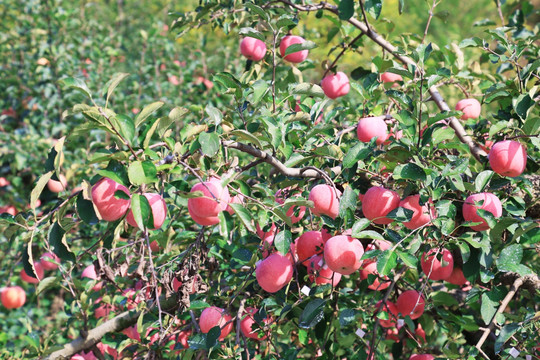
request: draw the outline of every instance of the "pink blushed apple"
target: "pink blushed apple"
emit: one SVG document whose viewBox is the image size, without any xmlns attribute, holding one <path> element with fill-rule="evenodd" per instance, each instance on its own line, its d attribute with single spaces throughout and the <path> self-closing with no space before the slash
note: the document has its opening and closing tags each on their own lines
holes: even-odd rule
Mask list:
<svg viewBox="0 0 540 360">
<path fill-rule="evenodd" d="M 225 314 L 224 310 L 214 306 L 212 306 L 204 309 L 200 317 L 199 324 L 200 329 L 202 333 L 208 333 L 212 328 L 216 326 L 220 326 L 221 330 L 219 338 L 220 342 L 231 332 L 233 327 L 232 318 L 230 315 Z"/>
<path fill-rule="evenodd" d="M 343 275 L 350 275 L 361 267 L 362 263 L 361 258 L 364 252 L 364 249 L 360 241 L 349 236 L 343 235 L 339 235 L 331 238 L 325 243 L 324 250 L 324 259 L 329 268 L 334 271 Z"/>
<path fill-rule="evenodd" d="M 92 200 L 102 219 L 106 221 L 115 221 L 121 218 L 128 210 L 132 201 L 129 199 L 116 198 L 115 193 L 120 190 L 130 197 L 129 189 L 109 178 L 103 178 L 92 187 Z"/>
<path fill-rule="evenodd" d="M 512 177 L 516 177 L 522 174 L 526 167 L 527 159 L 527 153 L 524 146 L 520 142 L 509 140 L 494 143 L 488 155 L 490 165 L 494 172 L 502 176 Z"/>
<path fill-rule="evenodd" d="M 333 99 L 347 95 L 349 93 L 350 87 L 349 80 L 346 74 L 342 72 L 337 72 L 336 74 L 328 75 L 322 80 L 321 86 L 326 96 Z"/>
<path fill-rule="evenodd" d="M 314 203 L 314 207 L 312 209 L 313 214 L 318 215 L 326 215 L 334 219 L 338 216 L 339 212 L 339 197 L 341 196 L 341 192 L 338 189 L 336 194 L 336 191 L 332 186 L 324 184 L 319 184 L 314 187 L 310 192 L 308 199 Z"/>
<path fill-rule="evenodd" d="M 293 35 L 289 35 L 282 38 L 280 44 L 280 53 L 284 60 L 288 61 L 292 63 L 300 63 L 304 61 L 308 57 L 309 51 L 307 50 L 303 50 L 289 54 L 289 55 L 285 56 L 286 49 L 290 46 L 296 44 L 301 44 L 305 42 L 305 41 L 302 37 Z"/>
<path fill-rule="evenodd" d="M 384 116 L 379 116 L 377 117 L 369 117 L 361 118 L 358 123 L 357 128 L 357 136 L 360 141 L 365 143 L 370 142 L 373 138 L 377 138 L 376 142 L 378 146 L 382 144 L 388 139 L 388 130 L 386 122 L 384 120 Z"/>
<path fill-rule="evenodd" d="M 445 248 L 438 252 L 437 249 L 432 249 L 428 252 L 423 254 L 421 258 L 421 265 L 423 272 L 427 275 L 429 279 L 434 280 L 444 280 L 448 278 L 452 273 L 454 266 L 454 262 L 452 254 L 449 250 Z M 440 261 L 437 257 L 440 257 Z"/>
<path fill-rule="evenodd" d="M 394 220 L 384 217 L 393 210 L 399 207 L 400 199 L 399 194 L 392 190 L 386 189 L 380 185 L 376 187 L 371 187 L 364 195 L 362 203 L 362 210 L 366 218 L 373 221 L 376 224 L 390 224 Z"/>
<path fill-rule="evenodd" d="M 144 193 L 143 196 L 147 199 L 151 209 L 153 218 L 153 228 L 150 230 L 155 230 L 160 228 L 164 222 L 167 214 L 167 207 L 165 202 L 161 195 L 156 193 Z M 126 217 L 128 224 L 134 227 L 138 227 L 133 214 L 132 210 L 129 211 Z"/>
<path fill-rule="evenodd" d="M 413 215 L 410 221 L 402 223 L 407 228 L 413 230 L 423 226 L 427 224 L 436 217 L 435 213 L 435 209 L 431 202 L 429 207 L 428 204 L 420 205 L 420 195 L 411 195 L 400 201 L 399 206 L 413 211 Z"/>
<path fill-rule="evenodd" d="M 278 253 L 273 253 L 259 263 L 256 268 L 256 279 L 259 285 L 266 291 L 270 293 L 274 293 L 280 290 L 291 281 L 293 273 L 293 267 L 289 258 Z"/>
<path fill-rule="evenodd" d="M 463 120 L 472 119 L 476 119 L 480 116 L 481 110 L 481 105 L 479 101 L 475 99 L 464 99 L 459 101 L 456 105 L 456 110 L 464 112 L 461 118 Z"/>
<path fill-rule="evenodd" d="M 471 195 L 467 198 L 463 206 L 463 216 L 466 221 L 475 222 L 479 222 L 482 224 L 471 226 L 472 230 L 481 231 L 488 230 L 489 226 L 485 220 L 478 215 L 477 210 L 481 209 L 491 212 L 496 219 L 502 216 L 502 204 L 496 195 L 484 192 Z M 476 205 L 476 203 L 483 203 L 480 205 Z"/>
<path fill-rule="evenodd" d="M 246 37 L 241 41 L 240 48 L 241 54 L 248 59 L 255 61 L 260 61 L 265 57 L 267 49 L 265 43 L 261 40 L 250 37 Z"/>
</svg>

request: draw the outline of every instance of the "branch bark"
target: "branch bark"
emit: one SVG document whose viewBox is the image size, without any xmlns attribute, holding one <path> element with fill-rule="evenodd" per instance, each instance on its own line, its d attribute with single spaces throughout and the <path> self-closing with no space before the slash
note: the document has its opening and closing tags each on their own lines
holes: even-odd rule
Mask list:
<svg viewBox="0 0 540 360">
<path fill-rule="evenodd" d="M 417 66 L 413 59 L 399 53 L 397 48 L 387 41 L 374 30 L 373 27 L 369 28 L 361 21 L 351 16 L 347 21 L 367 36 L 378 45 L 391 54 L 404 65 L 414 65 L 417 69 Z M 447 121 L 450 127 L 454 130 L 460 141 L 468 146 L 472 155 L 479 161 L 482 161 L 487 155 L 474 141 L 467 133 L 457 118 L 453 117 L 448 117 Z M 339 15 L 338 7 L 324 2 L 314 5 L 302 5 L 294 4 L 287 0 L 277 0 L 274 2 L 279 2 L 289 6 L 299 11 L 308 11 L 325 10 L 333 13 Z M 433 100 L 441 111 L 450 111 L 449 107 L 442 96 L 438 91 L 434 84 L 428 90 Z"/>
</svg>

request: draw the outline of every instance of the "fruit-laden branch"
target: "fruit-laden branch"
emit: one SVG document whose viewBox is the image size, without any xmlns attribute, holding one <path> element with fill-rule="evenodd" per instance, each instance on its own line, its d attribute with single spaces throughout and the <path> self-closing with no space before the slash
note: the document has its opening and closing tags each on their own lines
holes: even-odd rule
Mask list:
<svg viewBox="0 0 540 360">
<path fill-rule="evenodd" d="M 265 162 L 271 165 L 278 171 L 285 176 L 307 178 L 312 178 L 319 179 L 326 178 L 322 170 L 317 170 L 312 167 L 302 168 L 290 168 L 268 153 L 248 145 L 233 141 L 225 140 L 227 141 L 222 141 L 222 145 L 231 148 L 247 153 L 257 158 L 261 159 Z M 338 166 L 331 169 L 332 171 L 337 173 L 341 171 L 341 167 Z"/>
<path fill-rule="evenodd" d="M 123 330 L 135 324 L 142 312 L 133 310 L 124 312 L 96 327 L 95 329 L 89 330 L 87 336 L 81 336 L 69 343 L 65 345 L 62 349 L 58 350 L 43 358 L 43 360 L 52 360 L 68 358 L 80 352 L 93 347 L 95 345 L 108 333 L 115 333 Z M 175 296 L 165 299 L 160 302 L 162 309 L 172 310 L 177 308 L 180 305 Z"/>
<path fill-rule="evenodd" d="M 347 21 L 358 29 L 381 47 L 393 55 L 397 60 L 406 65 L 410 64 L 417 67 L 413 59 L 399 53 L 398 49 L 373 30 L 367 27 L 365 23 L 351 16 Z M 453 116 L 447 119 L 449 126 L 454 130 L 460 141 L 468 146 L 473 156 L 480 161 L 486 154 L 474 141 L 466 132 L 459 120 Z M 324 2 L 314 5 L 298 5 L 286 0 L 274 0 L 277 2 L 285 4 L 299 11 L 307 11 L 326 10 L 335 14 L 339 15 L 338 7 Z M 437 89 L 433 84 L 428 90 L 433 100 L 441 111 L 450 111 L 449 107 Z"/>
</svg>

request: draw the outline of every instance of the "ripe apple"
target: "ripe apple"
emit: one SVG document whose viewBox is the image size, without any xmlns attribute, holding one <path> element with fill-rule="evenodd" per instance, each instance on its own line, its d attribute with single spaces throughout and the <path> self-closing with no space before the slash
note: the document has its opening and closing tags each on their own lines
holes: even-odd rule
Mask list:
<svg viewBox="0 0 540 360">
<path fill-rule="evenodd" d="M 246 37 L 241 41 L 240 48 L 241 54 L 248 59 L 255 61 L 260 61 L 265 57 L 267 48 L 264 42 L 258 39 L 250 37 Z"/>
<path fill-rule="evenodd" d="M 377 145 L 381 145 L 387 140 L 388 136 L 388 130 L 386 122 L 384 120 L 385 116 L 378 116 L 376 117 L 369 117 L 361 118 L 358 123 L 357 130 L 357 136 L 359 141 L 367 143 L 376 137 L 377 139 L 376 141 Z"/>
<path fill-rule="evenodd" d="M 273 253 L 256 265 L 256 278 L 259 285 L 266 291 L 270 293 L 274 293 L 278 291 L 288 284 L 292 278 L 293 272 L 293 266 L 290 259 L 286 256 L 284 256 L 279 253 Z"/>
<path fill-rule="evenodd" d="M 401 75 L 389 72 L 385 72 L 381 74 L 381 82 L 386 83 L 393 83 L 399 81 L 403 81 L 403 79 Z"/>
<path fill-rule="evenodd" d="M 376 224 L 388 224 L 394 221 L 393 220 L 385 217 L 387 214 L 398 207 L 400 202 L 400 198 L 398 193 L 392 190 L 386 189 L 381 186 L 376 187 L 371 187 L 364 195 L 362 203 L 362 210 L 366 218 L 372 221 Z"/>
<path fill-rule="evenodd" d="M 391 340 L 395 342 L 400 342 L 399 334 L 399 330 L 398 329 L 394 327 L 395 328 L 390 328 L 386 330 L 386 335 L 385 339 L 387 340 Z"/>
<path fill-rule="evenodd" d="M 454 266 L 454 268 L 450 276 L 444 280 L 452 284 L 460 286 L 464 285 L 467 283 L 467 279 L 465 277 L 461 268 Z"/>
<path fill-rule="evenodd" d="M 350 87 L 349 80 L 346 74 L 342 72 L 337 72 L 336 74 L 328 75 L 322 80 L 321 86 L 326 96 L 333 99 L 347 95 L 349 93 Z"/>
<path fill-rule="evenodd" d="M 324 240 L 322 232 L 318 231 L 307 231 L 298 238 L 296 242 L 296 253 L 298 257 L 299 261 L 301 261 L 304 266 L 309 266 L 311 256 L 312 257 L 321 254 L 324 248 L 325 238 Z"/>
<path fill-rule="evenodd" d="M 494 143 L 488 155 L 490 165 L 494 172 L 502 176 L 516 177 L 522 174 L 526 167 L 527 157 L 527 153 L 525 148 L 520 142 L 509 140 Z"/>
<path fill-rule="evenodd" d="M 361 258 L 364 252 L 364 249 L 360 241 L 349 236 L 343 235 L 339 235 L 331 238 L 324 244 L 324 259 L 330 269 L 343 275 L 348 275 L 359 269 L 362 264 Z"/>
<path fill-rule="evenodd" d="M 397 311 L 403 315 L 401 316 L 409 316 L 413 320 L 419 318 L 423 314 L 425 306 L 425 302 L 423 296 L 415 290 L 408 290 L 399 295 L 396 304 Z"/>
<path fill-rule="evenodd" d="M 26 295 L 24 290 L 19 286 L 13 286 L 11 287 L 5 287 L 1 292 L 0 298 L 2 303 L 5 308 L 10 309 L 14 309 L 23 306 L 26 300 Z"/>
<path fill-rule="evenodd" d="M 97 274 L 95 270 L 95 266 L 93 264 L 88 266 L 82 271 L 81 278 L 88 278 L 92 280 L 97 280 L 98 278 Z M 103 286 L 103 282 L 98 282 L 92 289 L 93 291 L 98 292 L 102 289 Z"/>
<path fill-rule="evenodd" d="M 428 206 L 428 204 L 420 205 L 420 195 L 411 195 L 400 201 L 399 206 L 414 211 L 413 215 L 410 221 L 402 223 L 407 229 L 413 230 L 423 226 L 429 223 L 432 219 L 436 218 L 436 215 L 434 206 Z M 432 204 L 431 200 L 428 201 Z"/>
<path fill-rule="evenodd" d="M 481 105 L 478 100 L 473 98 L 471 99 L 463 99 L 459 101 L 456 105 L 456 110 L 463 112 L 462 120 L 472 119 L 476 119 L 480 116 L 481 110 Z"/>
<path fill-rule="evenodd" d="M 58 267 L 57 263 L 60 263 L 60 259 L 55 254 L 48 252 L 46 252 L 41 256 L 40 261 L 41 264 L 44 270 L 56 270 Z"/>
<path fill-rule="evenodd" d="M 25 270 L 23 269 L 21 270 L 20 275 L 21 279 L 26 282 L 29 283 L 34 284 L 38 284 L 44 277 L 44 269 L 41 263 L 35 260 L 34 264 L 35 272 L 37 276 L 37 279 L 33 274 L 31 275 L 27 274 Z"/>
<path fill-rule="evenodd" d="M 481 209 L 491 212 L 496 219 L 502 216 L 502 205 L 498 197 L 491 193 L 484 192 L 471 195 L 467 198 L 463 206 L 463 216 L 466 221 L 477 222 L 482 222 L 479 225 L 471 226 L 472 229 L 478 231 L 483 231 L 489 229 L 489 224 L 477 214 L 477 209 Z M 478 202 L 482 202 L 482 205 L 474 205 Z"/>
<path fill-rule="evenodd" d="M 150 230 L 155 230 L 160 228 L 164 222 L 167 214 L 167 206 L 164 200 L 160 194 L 154 193 L 144 193 L 143 195 L 148 201 L 152 211 L 153 219 L 153 223 L 154 227 Z M 137 227 L 137 223 L 135 221 L 132 210 L 129 211 L 126 217 L 128 224 L 134 227 Z"/>
<path fill-rule="evenodd" d="M 263 257 L 266 258 L 269 254 L 276 235 L 279 231 L 276 226 L 273 222 L 269 230 L 270 231 L 264 232 L 261 228 L 257 222 L 256 227 L 256 232 L 259 237 L 263 240 L 262 247 Z"/>
<path fill-rule="evenodd" d="M 195 214 L 195 218 L 212 218 L 217 217 L 220 212 L 226 209 L 230 200 L 230 195 L 227 189 L 222 187 L 220 181 L 216 179 L 211 179 L 213 180 L 197 183 L 192 187 L 191 192 L 201 191 L 204 195 L 202 197 L 192 198 L 188 199 L 188 209 L 192 218 Z"/>
<path fill-rule="evenodd" d="M 379 324 L 383 327 L 387 328 L 396 326 L 397 322 L 398 311 L 396 305 L 392 302 L 388 300 L 385 305 L 379 310 L 388 313 L 389 317 L 387 320 L 379 319 Z M 382 301 L 381 299 L 376 305 L 376 309 L 378 310 L 381 305 Z"/>
<path fill-rule="evenodd" d="M 101 178 L 92 188 L 92 200 L 101 218 L 106 221 L 116 221 L 126 214 L 129 208 L 131 203 L 130 199 L 115 198 L 115 192 L 121 191 L 130 197 L 131 196 L 127 188 L 111 179 L 107 178 Z"/>
<path fill-rule="evenodd" d="M 240 323 L 240 329 L 242 333 L 245 337 L 257 340 L 263 340 L 267 338 L 266 334 L 259 338 L 260 330 L 260 326 L 256 326 L 257 330 L 252 330 L 253 326 L 256 322 L 254 316 L 259 310 L 254 308 L 250 307 L 246 309 L 247 316 L 246 314 Z M 270 319 L 266 318 L 262 321 L 266 324 L 270 324 Z"/>
<path fill-rule="evenodd" d="M 4 187 L 10 185 L 10 182 L 4 177 L 0 177 L 0 187 Z"/>
<path fill-rule="evenodd" d="M 427 354 L 414 354 L 408 359 L 411 360 L 431 360 L 435 359 L 433 355 Z"/>
<path fill-rule="evenodd" d="M 216 326 L 220 326 L 221 330 L 219 338 L 220 342 L 231 332 L 233 327 L 232 318 L 230 315 L 225 314 L 223 309 L 214 306 L 210 306 L 212 307 L 205 308 L 201 314 L 199 322 L 199 326 L 202 333 L 208 333 L 212 328 Z"/>
<path fill-rule="evenodd" d="M 370 261 L 364 260 L 364 264 L 360 270 L 360 276 L 361 280 L 367 280 L 369 275 L 375 275 L 376 277 L 374 281 L 368 287 L 369 289 L 377 291 L 381 291 L 389 287 L 391 282 L 389 281 L 387 275 L 381 278 L 386 281 L 380 281 L 380 275 L 377 270 L 377 263 L 374 261 Z"/>
<path fill-rule="evenodd" d="M 322 255 L 318 255 L 311 258 L 307 266 L 307 273 L 308 271 L 310 281 L 315 282 L 316 285 L 331 284 L 334 288 L 338 285 L 341 279 L 342 275 L 339 273 L 332 271 L 324 261 Z"/>
<path fill-rule="evenodd" d="M 177 338 L 177 342 L 180 342 L 183 347 L 180 351 L 184 349 L 188 349 L 189 347 L 189 345 L 188 340 L 190 335 L 191 337 L 192 331 L 190 330 L 184 330 L 179 333 Z"/>
<path fill-rule="evenodd" d="M 0 214 L 5 213 L 7 213 L 13 216 L 16 216 L 17 214 L 17 209 L 12 205 L 8 205 L 4 206 L 0 206 Z"/>
<path fill-rule="evenodd" d="M 421 343 L 426 343 L 426 334 L 420 323 L 419 322 L 415 331 L 415 335 Z"/>
<path fill-rule="evenodd" d="M 429 279 L 434 280 L 444 280 L 448 278 L 452 273 L 454 266 L 454 262 L 453 257 L 451 252 L 445 248 L 438 252 L 436 248 L 430 250 L 427 254 L 423 253 L 421 260 L 421 265 L 423 272 L 427 275 Z M 439 257 L 442 255 L 441 261 L 436 257 L 437 252 Z"/>
<path fill-rule="evenodd" d="M 58 175 L 59 181 L 51 179 L 48 180 L 47 186 L 50 191 L 54 193 L 58 193 L 65 190 L 67 186 L 67 181 L 66 177 L 62 174 Z"/>
<path fill-rule="evenodd" d="M 291 222 L 294 224 L 300 221 L 304 216 L 306 212 L 306 206 L 298 206 L 294 205 L 289 207 L 286 211 L 286 216 L 291 218 Z M 284 193 L 289 191 L 290 188 L 283 189 L 279 189 L 275 195 L 275 199 L 278 204 L 284 204 L 285 202 Z M 299 198 L 298 194 L 290 197 L 293 198 Z M 296 208 L 298 208 L 297 217 L 295 214 Z"/>
<path fill-rule="evenodd" d="M 281 55 L 284 59 L 284 60 L 288 61 L 292 63 L 300 63 L 304 61 L 308 57 L 309 51 L 307 50 L 303 50 L 289 54 L 289 55 L 285 56 L 286 49 L 290 46 L 296 44 L 301 44 L 305 42 L 305 41 L 302 37 L 293 35 L 289 35 L 282 38 L 280 44 L 280 51 Z"/>
<path fill-rule="evenodd" d="M 309 195 L 308 199 L 314 203 L 314 206 L 312 210 L 313 214 L 318 215 L 326 215 L 334 219 L 338 216 L 339 212 L 339 197 L 341 196 L 341 192 L 337 189 L 337 195 L 335 190 L 332 186 L 324 184 L 319 184 L 312 188 Z"/>
</svg>

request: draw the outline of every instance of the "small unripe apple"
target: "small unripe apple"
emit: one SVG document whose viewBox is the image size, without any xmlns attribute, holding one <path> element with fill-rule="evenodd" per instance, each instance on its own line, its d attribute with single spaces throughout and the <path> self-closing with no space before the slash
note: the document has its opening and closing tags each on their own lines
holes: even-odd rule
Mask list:
<svg viewBox="0 0 540 360">
<path fill-rule="evenodd" d="M 478 193 L 469 196 L 466 200 L 463 206 L 463 216 L 466 221 L 475 222 L 482 222 L 479 225 L 471 226 L 472 229 L 478 231 L 483 231 L 489 229 L 489 224 L 477 214 L 477 209 L 481 209 L 491 212 L 496 219 L 502 216 L 502 205 L 497 196 L 491 193 Z M 482 202 L 482 205 L 475 205 L 476 202 Z"/>
<path fill-rule="evenodd" d="M 47 186 L 50 191 L 54 193 L 58 193 L 65 190 L 67 186 L 67 181 L 66 177 L 62 174 L 58 175 L 59 181 L 51 179 L 48 180 Z"/>
<path fill-rule="evenodd" d="M 389 287 L 391 282 L 389 281 L 387 276 L 382 277 L 383 281 L 380 280 L 380 275 L 377 270 L 377 263 L 374 261 L 368 261 L 364 260 L 364 264 L 360 270 L 360 276 L 361 280 L 367 280 L 369 275 L 375 275 L 376 277 L 374 281 L 368 287 L 369 289 L 377 291 L 381 291 Z"/>
<path fill-rule="evenodd" d="M 401 75 L 389 72 L 385 72 L 381 74 L 381 82 L 386 83 L 393 83 L 399 81 L 403 81 L 403 79 Z"/>
<path fill-rule="evenodd" d="M 160 228 L 164 222 L 167 214 L 167 207 L 165 202 L 161 195 L 156 193 L 144 193 L 143 196 L 147 199 L 151 209 L 153 218 L 153 223 L 154 227 L 150 230 L 155 230 Z M 132 210 L 129 211 L 126 217 L 128 224 L 134 227 L 138 227 L 136 222 L 134 218 Z"/>
<path fill-rule="evenodd" d="M 338 285 L 341 279 L 342 275 L 339 273 L 332 271 L 324 261 L 322 255 L 318 255 L 311 258 L 307 266 L 307 273 L 308 271 L 310 281 L 315 282 L 316 285 L 331 284 L 334 288 Z"/>
<path fill-rule="evenodd" d="M 427 275 L 429 279 L 434 280 L 444 280 L 448 278 L 452 273 L 454 266 L 454 262 L 452 254 L 449 250 L 445 249 L 438 252 L 437 249 L 431 249 L 427 254 L 423 253 L 421 260 L 421 265 L 423 272 Z M 438 253 L 442 260 L 438 260 L 436 255 Z"/>
<path fill-rule="evenodd" d="M 29 283 L 34 284 L 38 284 L 44 277 L 44 269 L 41 263 L 36 261 L 35 263 L 34 261 L 34 267 L 37 278 L 32 274 L 32 275 L 27 274 L 25 270 L 23 269 L 21 270 L 20 275 L 21 279 L 26 282 Z"/>
<path fill-rule="evenodd" d="M 360 141 L 366 143 L 370 142 L 373 138 L 377 138 L 376 142 L 378 146 L 382 144 L 387 140 L 388 136 L 388 130 L 386 122 L 384 120 L 384 116 L 379 116 L 375 117 L 369 117 L 361 118 L 358 123 L 357 130 L 357 136 Z"/>
<path fill-rule="evenodd" d="M 341 192 L 337 189 L 337 194 L 333 187 L 329 185 L 323 184 L 319 184 L 314 187 L 310 192 L 308 199 L 314 203 L 314 207 L 312 209 L 313 214 L 318 215 L 326 215 L 334 219 L 338 216 L 339 212 L 339 197 L 341 196 Z"/>
<path fill-rule="evenodd" d="M 408 359 L 411 360 L 431 360 L 435 359 L 433 355 L 427 354 L 414 354 Z"/>
<path fill-rule="evenodd" d="M 257 340 L 263 340 L 267 338 L 266 334 L 260 337 L 259 338 L 260 329 L 252 330 L 253 326 L 256 322 L 254 316 L 258 311 L 258 309 L 252 308 L 246 308 L 246 314 L 240 323 L 240 329 L 242 333 L 245 337 Z M 266 324 L 270 323 L 270 319 L 266 318 L 262 321 Z"/>
<path fill-rule="evenodd" d="M 524 146 L 520 142 L 509 140 L 494 143 L 488 155 L 490 165 L 494 172 L 502 176 L 516 177 L 522 174 L 526 167 L 527 157 L 527 153 Z"/>
<path fill-rule="evenodd" d="M 250 37 L 246 37 L 241 41 L 240 48 L 241 54 L 248 59 L 255 61 L 260 61 L 265 57 L 267 48 L 266 49 L 266 44 L 262 41 L 258 39 Z"/>
<path fill-rule="evenodd" d="M 60 263 L 60 259 L 54 254 L 49 252 L 45 252 L 42 256 L 41 255 L 40 262 L 42 266 L 45 270 L 56 270 L 58 267 L 57 263 Z"/>
<path fill-rule="evenodd" d="M 459 101 L 456 105 L 456 110 L 464 112 L 461 118 L 463 120 L 472 119 L 476 119 L 480 116 L 481 110 L 481 105 L 478 100 L 473 98 L 471 99 L 464 99 Z"/>
<path fill-rule="evenodd" d="M 400 199 L 399 194 L 392 190 L 386 189 L 381 186 L 376 187 L 371 187 L 364 195 L 362 203 L 362 210 L 365 217 L 377 224 L 389 224 L 394 220 L 384 217 L 393 210 L 399 207 Z"/>
<path fill-rule="evenodd" d="M 130 197 L 129 189 L 109 178 L 103 178 L 92 187 L 92 200 L 101 218 L 106 221 L 116 221 L 126 214 L 132 201 L 129 199 L 115 198 L 115 191 L 121 191 Z"/>
<path fill-rule="evenodd" d="M 333 99 L 347 95 L 349 93 L 350 87 L 349 80 L 346 74 L 342 72 L 337 72 L 336 74 L 328 75 L 321 81 L 321 86 L 326 96 Z"/>
<path fill-rule="evenodd" d="M 398 298 L 396 305 L 398 312 L 402 314 L 402 316 L 409 316 L 413 320 L 419 318 L 423 314 L 425 306 L 425 302 L 423 296 L 415 290 L 407 290 L 401 294 Z"/>
<path fill-rule="evenodd" d="M 256 268 L 256 278 L 259 285 L 266 291 L 270 293 L 274 293 L 280 290 L 291 281 L 293 273 L 293 266 L 289 258 L 278 253 L 273 253 L 259 263 Z"/>
<path fill-rule="evenodd" d="M 435 210 L 434 205 L 428 206 L 428 204 L 420 205 L 420 195 L 411 195 L 400 201 L 399 206 L 413 211 L 413 215 L 410 221 L 402 223 L 407 228 L 413 230 L 428 224 L 431 220 L 436 218 Z M 429 202 L 432 204 L 431 199 Z"/>
<path fill-rule="evenodd" d="M 214 306 L 210 306 L 212 307 L 205 308 L 201 314 L 199 322 L 199 326 L 202 333 L 208 333 L 212 328 L 216 326 L 220 326 L 221 330 L 219 338 L 220 342 L 231 332 L 233 327 L 232 318 L 230 315 L 225 314 L 223 309 Z"/>
<path fill-rule="evenodd" d="M 383 327 L 387 328 L 396 326 L 397 322 L 398 311 L 396 305 L 392 302 L 387 300 L 386 305 L 382 307 L 380 311 L 384 311 L 384 312 L 388 313 L 389 317 L 387 320 L 379 319 L 379 324 Z M 376 304 L 376 308 L 377 310 L 381 306 L 382 300 L 381 300 Z"/>
<path fill-rule="evenodd" d="M 1 292 L 0 298 L 3 306 L 8 309 L 14 309 L 23 306 L 26 300 L 26 295 L 24 290 L 19 286 L 14 286 L 10 287 L 5 287 Z"/>
<path fill-rule="evenodd" d="M 329 268 L 335 272 L 345 275 L 349 275 L 360 268 L 362 264 L 361 258 L 364 252 L 364 249 L 360 241 L 349 236 L 343 235 L 339 235 L 331 238 L 325 243 L 324 250 L 324 259 Z"/>
<path fill-rule="evenodd" d="M 310 262 L 310 258 L 316 255 L 322 254 L 324 247 L 325 242 L 323 238 L 323 234 L 319 231 L 309 231 L 304 233 L 297 239 L 296 244 L 296 253 L 298 257 L 299 261 L 301 261 L 304 266 L 308 266 Z"/>
<path fill-rule="evenodd" d="M 467 283 L 467 279 L 465 277 L 461 268 L 454 266 L 454 268 L 450 276 L 444 280 L 454 285 L 456 285 L 461 286 L 466 284 Z"/>
<path fill-rule="evenodd" d="M 302 37 L 293 35 L 289 35 L 282 38 L 280 44 L 280 52 L 282 57 L 287 61 L 294 63 L 300 63 L 304 61 L 308 57 L 309 51 L 307 50 L 303 50 L 289 54 L 289 55 L 285 56 L 286 49 L 290 46 L 296 44 L 301 44 L 305 42 L 305 41 Z"/>
</svg>

